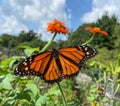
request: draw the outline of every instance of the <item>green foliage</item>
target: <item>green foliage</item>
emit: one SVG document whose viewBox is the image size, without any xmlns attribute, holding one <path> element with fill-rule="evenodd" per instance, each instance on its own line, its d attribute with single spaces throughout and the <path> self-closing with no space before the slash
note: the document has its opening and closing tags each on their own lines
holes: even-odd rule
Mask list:
<svg viewBox="0 0 120 106">
<path fill-rule="evenodd" d="M 95 67 L 94 68 L 93 72 L 91 72 L 91 76 L 92 76 L 95 83 L 95 84 L 91 86 L 89 94 L 87 100 L 90 102 L 98 101 L 96 102 L 100 104 L 99 105 L 102 103 L 106 102 L 110 102 L 114 103 L 116 101 L 110 99 L 112 98 L 116 100 L 120 97 L 117 96 L 118 91 L 119 93 L 120 91 L 119 77 L 120 73 L 120 55 L 119 53 L 117 62 L 113 63 L 112 63 L 109 65 L 105 65 L 101 63 L 93 61 L 94 62 L 88 62 L 88 63 L 91 67 Z M 96 70 L 98 74 L 96 76 Z"/>
</svg>

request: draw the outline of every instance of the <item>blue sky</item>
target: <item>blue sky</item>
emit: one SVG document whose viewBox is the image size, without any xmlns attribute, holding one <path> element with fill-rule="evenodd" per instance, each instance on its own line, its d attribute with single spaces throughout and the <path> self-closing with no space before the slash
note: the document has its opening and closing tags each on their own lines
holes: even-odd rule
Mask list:
<svg viewBox="0 0 120 106">
<path fill-rule="evenodd" d="M 47 23 L 48 23 L 55 19 L 55 18 L 59 20 L 64 22 L 65 24 L 69 29 L 70 30 L 76 30 L 79 26 L 80 25 L 84 23 L 94 22 L 99 18 L 107 11 L 109 14 L 110 15 L 115 14 L 120 20 L 120 11 L 119 13 L 120 7 L 120 0 L 73 0 L 75 1 L 71 0 L 0 0 L 0 34 L 6 33 L 11 34 L 18 35 L 21 30 L 29 31 L 31 29 L 39 33 L 42 33 L 43 36 L 42 37 L 43 40 L 48 40 L 53 36 L 46 32 Z M 57 39 L 66 39 L 67 37 L 63 35 L 58 35 Z"/>
<path fill-rule="evenodd" d="M 66 0 L 66 2 L 67 8 L 71 9 L 71 15 L 72 13 L 71 18 L 71 28 L 75 30 L 77 28 L 78 28 L 79 25 L 82 24 L 82 20 L 79 19 L 86 13 L 91 11 L 92 7 L 92 0 L 74 0 L 74 3 L 73 0 Z"/>
</svg>

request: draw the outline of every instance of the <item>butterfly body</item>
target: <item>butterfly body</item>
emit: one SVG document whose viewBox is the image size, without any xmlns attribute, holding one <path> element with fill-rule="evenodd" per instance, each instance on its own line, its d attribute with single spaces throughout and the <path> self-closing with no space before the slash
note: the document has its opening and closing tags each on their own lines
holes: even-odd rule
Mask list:
<svg viewBox="0 0 120 106">
<path fill-rule="evenodd" d="M 43 52 L 32 56 L 27 58 L 20 63 L 15 69 L 14 73 L 15 75 L 24 76 L 30 75 L 39 76 L 47 82 L 49 83 L 58 82 L 62 80 L 64 78 L 69 78 L 74 76 L 78 74 L 80 69 L 85 61 L 87 59 L 96 55 L 97 51 L 95 49 L 88 46 L 75 46 L 73 47 L 67 47 L 56 50 L 57 49 L 52 49 L 52 51 Z"/>
</svg>

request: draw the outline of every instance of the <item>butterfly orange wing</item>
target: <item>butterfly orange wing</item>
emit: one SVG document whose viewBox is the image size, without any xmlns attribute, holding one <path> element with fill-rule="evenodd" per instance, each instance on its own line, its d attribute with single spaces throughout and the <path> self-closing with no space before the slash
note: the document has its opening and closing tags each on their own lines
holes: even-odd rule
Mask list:
<svg viewBox="0 0 120 106">
<path fill-rule="evenodd" d="M 92 56 L 96 55 L 97 51 L 94 49 L 87 46 L 77 46 L 75 47 L 71 47 L 63 48 L 59 50 L 58 50 L 60 55 L 59 56 L 60 61 L 62 69 L 62 73 L 65 77 L 66 78 L 76 75 L 79 73 L 79 69 L 80 69 L 85 61 L 86 60 L 89 58 L 94 57 Z"/>
<path fill-rule="evenodd" d="M 14 73 L 17 75 L 23 76 L 28 75 L 34 75 L 39 76 L 47 82 L 51 83 L 60 81 L 64 78 L 72 77 L 73 76 L 78 74 L 79 70 L 86 59 L 87 59 L 95 55 L 96 54 L 96 50 L 87 46 L 76 46 L 74 47 L 70 47 L 62 48 L 58 50 L 54 49 L 51 51 L 40 53 L 36 55 L 29 57 L 21 62 L 15 69 Z"/>
<path fill-rule="evenodd" d="M 34 55 L 25 59 L 16 67 L 14 72 L 16 76 L 17 75 L 23 76 L 28 75 L 42 75 L 43 74 L 45 69 L 47 66 L 47 64 L 46 64 L 49 60 L 51 56 L 51 52 L 50 51 L 46 52 L 40 53 L 36 55 Z"/>
</svg>

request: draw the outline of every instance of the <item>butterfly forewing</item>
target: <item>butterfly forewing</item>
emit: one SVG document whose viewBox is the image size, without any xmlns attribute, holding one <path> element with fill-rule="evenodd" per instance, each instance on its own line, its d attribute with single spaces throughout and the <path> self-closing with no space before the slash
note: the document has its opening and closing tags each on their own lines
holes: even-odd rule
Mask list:
<svg viewBox="0 0 120 106">
<path fill-rule="evenodd" d="M 14 74 L 17 75 L 23 76 L 28 75 L 42 75 L 44 72 L 45 67 L 47 67 L 47 62 L 48 62 L 51 55 L 51 52 L 43 52 L 45 53 L 40 53 L 36 55 L 34 55 L 23 60 L 15 69 Z"/>
</svg>

